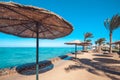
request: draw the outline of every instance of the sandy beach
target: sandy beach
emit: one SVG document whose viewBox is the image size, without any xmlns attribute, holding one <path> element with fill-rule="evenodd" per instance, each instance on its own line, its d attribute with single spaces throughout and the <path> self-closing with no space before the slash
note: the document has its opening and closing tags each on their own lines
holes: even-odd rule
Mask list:
<svg viewBox="0 0 120 80">
<path fill-rule="evenodd" d="M 120 57 L 119 59 L 116 53 L 116 55 L 114 54 L 109 55 L 94 53 L 82 53 L 84 54 L 79 54 L 77 55 L 77 59 L 75 59 L 73 54 L 69 55 L 69 57 L 67 58 L 56 61 L 53 62 L 50 66 L 45 68 L 44 70 L 43 68 L 43 72 L 39 74 L 39 76 L 40 80 L 120 80 Z M 35 74 L 31 74 L 30 72 L 34 72 L 33 73 L 36 71 L 25 71 L 21 73 L 18 73 L 20 72 L 12 74 L 3 76 L 0 76 L 0 80 L 35 80 L 36 78 Z"/>
<path fill-rule="evenodd" d="M 120 80 L 120 34 L 120 18 L 120 0 L 67 0 L 47 0 L 49 1 L 43 0 L 28 0 L 30 1 L 22 0 L 1 0 L 0 3 L 0 80 Z"/>
</svg>

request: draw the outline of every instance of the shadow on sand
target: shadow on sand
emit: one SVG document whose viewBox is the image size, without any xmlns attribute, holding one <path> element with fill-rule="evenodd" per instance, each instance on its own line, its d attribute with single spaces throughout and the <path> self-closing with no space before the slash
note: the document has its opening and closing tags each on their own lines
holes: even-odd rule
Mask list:
<svg viewBox="0 0 120 80">
<path fill-rule="evenodd" d="M 105 58 L 95 58 L 92 60 L 98 61 L 103 63 L 107 63 L 108 65 L 108 63 L 113 64 L 120 64 L 120 60 L 117 60 Z"/>
<path fill-rule="evenodd" d="M 92 56 L 104 57 L 113 57 L 111 55 L 103 54 L 95 54 Z"/>
<path fill-rule="evenodd" d="M 98 70 L 100 71 L 104 71 L 103 72 L 117 75 L 120 75 L 120 71 L 118 70 L 113 69 L 116 68 L 120 69 L 119 68 L 120 66 L 114 66 L 111 68 L 110 66 L 106 66 L 100 62 L 94 62 L 93 60 L 85 58 L 81 59 L 76 58 L 78 59 L 74 62 L 76 62 L 75 65 L 69 65 L 69 66 L 65 68 L 65 72 L 66 70 L 68 72 L 72 70 L 85 69 L 89 72 L 96 75 L 102 75 L 100 74 L 99 74 Z M 113 62 L 118 63 L 119 63 L 119 61 L 115 62 L 116 60 L 102 58 L 94 58 L 94 60 L 95 60 L 99 61 L 97 60 L 101 61 L 101 60 L 105 62 L 105 60 L 109 60 L 113 61 L 111 63 L 115 63 Z M 105 59 L 103 60 L 101 59 Z M 110 63 L 110 61 L 108 62 Z"/>
<path fill-rule="evenodd" d="M 36 74 L 36 63 L 29 63 L 21 65 L 17 67 L 16 66 L 16 70 L 19 74 L 26 75 L 32 75 Z M 47 60 L 43 61 L 40 61 L 39 64 L 39 73 L 43 73 L 48 71 L 52 69 L 53 69 L 54 66 L 51 61 Z"/>
<path fill-rule="evenodd" d="M 75 63 L 75 65 L 70 65 L 67 67 L 65 69 L 66 72 L 70 72 L 72 70 L 84 69 L 91 73 L 96 75 L 100 75 L 94 68 L 90 67 L 88 67 L 90 66 L 85 64 L 89 64 L 89 61 L 91 60 L 87 59 L 86 60 L 84 64 L 82 59 L 79 59 L 77 57 L 77 59 L 73 57 L 72 56 L 72 61 L 76 62 Z M 82 60 L 82 63 L 81 61 Z"/>
<path fill-rule="evenodd" d="M 88 59 L 80 59 L 80 63 L 81 62 L 86 65 L 88 65 L 95 68 L 95 69 L 103 71 L 109 73 L 117 75 L 120 75 L 120 72 L 116 70 L 117 71 L 112 70 L 109 66 L 103 66 L 105 65 L 99 62 L 93 62 L 92 60 Z M 103 59 L 102 57 L 101 59 L 99 58 L 98 58 L 99 60 Z M 97 58 L 96 58 L 93 60 L 97 60 Z M 110 60 L 112 60 L 111 58 Z M 113 61 L 115 61 L 114 59 Z M 107 60 L 107 59 L 106 58 L 106 60 Z M 105 62 L 105 61 L 104 60 L 104 62 Z M 112 63 L 113 63 L 113 62 L 112 61 Z M 115 67 L 116 67 L 116 66 L 115 65 Z M 118 67 L 119 67 L 119 66 L 118 65 Z"/>
<path fill-rule="evenodd" d="M 61 55 L 63 56 L 58 56 L 58 58 L 65 60 L 71 60 L 73 58 L 71 56 L 65 55 Z"/>
</svg>

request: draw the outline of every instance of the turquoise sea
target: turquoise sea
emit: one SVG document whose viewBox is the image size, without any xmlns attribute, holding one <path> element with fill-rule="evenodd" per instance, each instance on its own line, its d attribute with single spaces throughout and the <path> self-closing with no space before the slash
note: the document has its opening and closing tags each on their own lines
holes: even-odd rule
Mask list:
<svg viewBox="0 0 120 80">
<path fill-rule="evenodd" d="M 4 68 L 8 68 L 24 64 L 29 63 L 35 62 L 36 58 L 36 48 L 34 47 L 0 47 L 0 69 Z M 66 53 L 74 52 L 74 47 L 43 47 L 39 48 L 39 59 L 40 61 L 53 58 L 58 56 L 68 54 Z M 79 47 L 78 50 L 81 50 L 81 47 Z"/>
</svg>

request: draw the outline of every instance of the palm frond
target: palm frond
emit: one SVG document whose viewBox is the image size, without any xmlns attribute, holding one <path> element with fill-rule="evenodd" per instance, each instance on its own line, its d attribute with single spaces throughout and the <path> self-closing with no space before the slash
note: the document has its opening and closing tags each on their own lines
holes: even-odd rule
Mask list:
<svg viewBox="0 0 120 80">
<path fill-rule="evenodd" d="M 118 14 L 114 15 L 111 19 L 109 18 L 108 18 L 104 21 L 104 25 L 106 29 L 107 29 L 111 32 L 112 32 L 119 27 L 120 27 L 120 15 Z"/>
<path fill-rule="evenodd" d="M 91 42 L 91 40 L 89 39 L 87 39 L 86 42 Z"/>
<path fill-rule="evenodd" d="M 89 32 L 88 32 L 84 34 L 85 39 L 90 38 L 94 37 L 93 36 L 93 34 Z"/>
<path fill-rule="evenodd" d="M 108 17 L 104 22 L 104 25 L 106 29 L 110 30 L 110 25 L 111 21 Z"/>
<path fill-rule="evenodd" d="M 104 38 L 99 38 L 96 42 L 100 45 L 104 43 L 105 43 L 106 39 Z"/>
<path fill-rule="evenodd" d="M 119 22 L 118 20 L 120 16 L 117 14 L 116 15 L 112 17 L 110 27 L 111 25 L 111 30 L 113 30 L 117 28 L 118 28 L 119 24 L 118 26 Z"/>
</svg>

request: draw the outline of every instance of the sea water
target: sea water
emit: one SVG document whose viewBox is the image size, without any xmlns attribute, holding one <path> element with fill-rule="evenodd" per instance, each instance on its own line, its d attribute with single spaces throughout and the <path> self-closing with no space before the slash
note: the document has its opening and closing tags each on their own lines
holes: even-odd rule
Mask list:
<svg viewBox="0 0 120 80">
<path fill-rule="evenodd" d="M 8 68 L 24 64 L 29 63 L 35 62 L 36 60 L 36 48 L 34 47 L 0 47 L 0 69 L 4 68 Z M 50 59 L 58 56 L 67 54 L 68 53 L 74 52 L 75 48 L 74 50 L 74 47 L 42 47 L 40 48 L 39 49 L 39 61 Z M 78 50 L 81 50 L 81 47 L 79 47 Z"/>
</svg>

